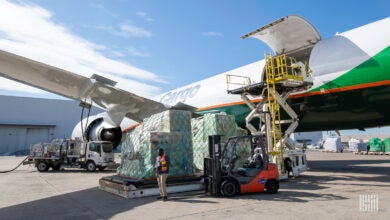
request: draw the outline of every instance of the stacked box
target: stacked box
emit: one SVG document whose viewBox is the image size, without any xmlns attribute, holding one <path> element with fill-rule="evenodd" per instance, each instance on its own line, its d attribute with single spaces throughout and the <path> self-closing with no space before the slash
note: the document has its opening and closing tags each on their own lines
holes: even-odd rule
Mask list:
<svg viewBox="0 0 390 220">
<path fill-rule="evenodd" d="M 370 147 L 370 152 L 383 152 L 384 150 L 384 143 L 380 140 L 382 139 L 376 138 L 371 138 L 369 143 Z"/>
<path fill-rule="evenodd" d="M 234 115 L 218 114 L 205 114 L 203 117 L 192 119 L 193 144 L 194 154 L 194 163 L 197 170 L 203 170 L 204 161 L 204 157 L 207 157 L 209 153 L 208 150 L 208 137 L 211 135 L 223 135 L 220 142 L 226 142 L 228 138 L 234 136 L 238 136 L 247 134 L 246 130 L 239 128 L 236 123 Z M 251 149 L 249 148 L 244 150 Z"/>
<path fill-rule="evenodd" d="M 194 174 L 192 141 L 191 124 L 191 113 L 186 111 L 170 110 L 152 116 L 144 120 L 143 123 L 132 131 L 126 133 L 121 149 L 122 153 L 122 162 L 120 166 L 117 170 L 119 174 L 140 179 L 145 179 L 155 177 L 155 170 L 154 166 L 158 148 L 163 148 L 166 154 L 170 157 L 171 164 L 169 176 L 185 176 Z"/>
</svg>

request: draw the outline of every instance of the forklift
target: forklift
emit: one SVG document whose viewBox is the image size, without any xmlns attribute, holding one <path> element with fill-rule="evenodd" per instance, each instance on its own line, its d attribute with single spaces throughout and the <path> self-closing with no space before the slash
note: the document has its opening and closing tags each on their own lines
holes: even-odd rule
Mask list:
<svg viewBox="0 0 390 220">
<path fill-rule="evenodd" d="M 267 154 L 263 136 L 248 135 L 244 136 L 230 137 L 226 143 L 221 147 L 221 135 L 209 136 L 209 157 L 204 157 L 204 180 L 206 193 L 213 196 L 221 196 L 232 197 L 238 194 L 265 192 L 272 194 L 277 193 L 279 188 L 278 175 L 278 170 L 276 164 L 270 163 Z"/>
</svg>

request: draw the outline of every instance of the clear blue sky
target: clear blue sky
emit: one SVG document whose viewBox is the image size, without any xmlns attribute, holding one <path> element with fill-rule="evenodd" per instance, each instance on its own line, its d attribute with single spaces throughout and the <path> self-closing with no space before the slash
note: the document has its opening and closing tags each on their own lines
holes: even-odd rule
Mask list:
<svg viewBox="0 0 390 220">
<path fill-rule="evenodd" d="M 104 69 L 108 72 L 115 72 L 114 68 L 108 64 L 112 61 L 125 63 L 130 70 L 134 67 L 147 71 L 146 75 L 150 73 L 150 77 L 140 78 L 124 73 L 121 77 L 138 82 L 138 87 L 144 86 L 154 94 L 166 91 L 262 59 L 265 51 L 270 52 L 269 48 L 260 41 L 253 39 L 242 40 L 239 36 L 286 15 L 295 14 L 303 16 L 315 26 L 323 38 L 390 16 L 390 1 L 383 0 L 373 1 L 346 0 L 322 1 L 305 0 L 291 1 L 217 0 L 209 1 L 204 0 L 190 1 L 173 0 L 167 1 L 136 0 L 132 1 L 119 0 L 113 1 L 39 0 L 17 3 L 0 0 L 0 13 L 4 15 L 5 4 L 8 8 L 9 14 L 0 25 L 0 38 L 12 40 L 32 36 L 32 40 L 18 46 L 20 52 L 31 43 L 37 46 L 29 48 L 30 57 L 55 65 L 59 62 L 60 67 L 76 71 L 89 70 L 91 69 L 71 66 L 75 62 L 70 59 L 80 43 L 94 54 L 108 58 L 101 61 L 106 65 L 96 71 Z M 31 22 L 26 28 L 15 30 L 14 19 L 22 20 L 11 10 L 22 10 L 30 9 L 38 13 L 24 16 L 24 24 Z M 21 90 L 15 91 L 0 86 L 0 94 L 12 94 L 45 97 L 50 95 Z M 0 40 L 0 49 L 11 50 L 17 47 Z M 92 65 L 91 58 L 80 57 L 81 61 L 76 65 Z M 58 51 L 74 50 L 68 54 L 64 53 L 55 54 L 56 47 L 63 47 Z M 23 33 L 32 26 L 32 33 Z M 55 35 L 56 30 L 64 34 L 60 36 Z M 52 45 L 43 48 L 47 51 L 40 51 L 43 45 Z M 48 22 L 48 25 L 41 25 L 41 22 Z M 65 60 L 62 64 L 59 59 Z M 36 16 L 38 21 L 34 23 Z M 45 41 L 41 45 L 40 40 Z"/>
</svg>

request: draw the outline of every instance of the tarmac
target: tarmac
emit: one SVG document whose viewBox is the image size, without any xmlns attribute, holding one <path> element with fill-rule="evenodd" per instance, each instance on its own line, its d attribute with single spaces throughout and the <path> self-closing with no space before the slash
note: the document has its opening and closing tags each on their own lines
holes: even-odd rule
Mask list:
<svg viewBox="0 0 390 220">
<path fill-rule="evenodd" d="M 309 162 L 310 169 L 301 176 L 290 180 L 281 182 L 279 192 L 273 195 L 261 193 L 237 196 L 233 198 L 210 197 L 200 192 L 169 195 L 169 201 L 163 202 L 152 197 L 133 199 L 127 199 L 102 191 L 98 189 L 98 181 L 101 177 L 115 174 L 115 170 L 100 172 L 89 173 L 83 170 L 67 170 L 60 172 L 51 171 L 43 173 L 38 172 L 34 166 L 22 166 L 10 173 L 0 173 L 0 219 L 106 219 L 254 219 L 264 218 L 281 219 L 390 219 L 390 155 L 355 155 L 351 153 L 330 153 L 315 151 L 307 151 L 307 158 Z M 25 158 L 5 156 L 0 158 L 0 170 L 7 170 L 12 168 Z"/>
</svg>

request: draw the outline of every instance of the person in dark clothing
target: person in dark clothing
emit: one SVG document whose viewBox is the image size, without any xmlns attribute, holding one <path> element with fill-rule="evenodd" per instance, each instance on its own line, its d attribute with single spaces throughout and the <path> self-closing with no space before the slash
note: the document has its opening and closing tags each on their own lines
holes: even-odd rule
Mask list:
<svg viewBox="0 0 390 220">
<path fill-rule="evenodd" d="M 170 162 L 170 158 L 165 154 L 163 149 L 161 148 L 159 149 L 158 150 L 158 155 L 156 158 L 155 166 L 156 170 L 157 180 L 160 192 L 160 196 L 156 198 L 158 199 L 162 199 L 165 201 L 167 201 L 167 195 L 166 180 L 168 176 L 169 172 Z"/>
</svg>

